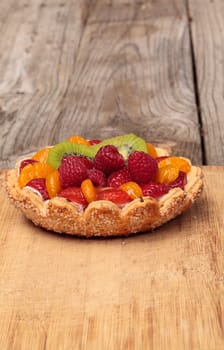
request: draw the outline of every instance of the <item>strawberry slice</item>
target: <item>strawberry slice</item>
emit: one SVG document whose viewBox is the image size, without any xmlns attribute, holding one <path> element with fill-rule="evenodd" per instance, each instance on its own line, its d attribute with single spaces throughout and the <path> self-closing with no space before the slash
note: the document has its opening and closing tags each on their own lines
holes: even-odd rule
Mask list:
<svg viewBox="0 0 224 350">
<path fill-rule="evenodd" d="M 172 188 L 180 187 L 183 191 L 184 189 L 184 188 L 187 182 L 187 176 L 185 172 L 181 171 L 179 171 L 179 175 L 177 179 L 170 183 L 169 182 L 169 187 Z"/>
<path fill-rule="evenodd" d="M 112 202 L 118 205 L 123 205 L 127 203 L 132 201 L 131 197 L 124 191 L 120 189 L 116 188 L 106 188 L 108 189 L 104 189 L 98 192 L 97 196 L 97 200 L 107 200 Z"/>
<path fill-rule="evenodd" d="M 156 198 L 160 197 L 169 192 L 169 186 L 165 184 L 155 183 L 157 182 L 151 182 L 153 183 L 143 184 L 141 186 L 143 193 L 144 196 L 150 196 Z"/>
<path fill-rule="evenodd" d="M 90 145 L 95 145 L 100 143 L 102 141 L 98 139 L 91 139 L 93 140 L 89 140 Z"/>
<path fill-rule="evenodd" d="M 84 197 L 80 187 L 69 187 L 61 191 L 57 196 L 65 198 L 70 201 L 75 202 L 83 206 L 84 207 L 86 207 L 88 204 Z"/>
<path fill-rule="evenodd" d="M 48 200 L 49 198 L 49 196 L 46 187 L 46 180 L 43 178 L 36 178 L 31 180 L 25 185 L 32 188 L 39 192 L 42 197 L 43 200 Z"/>
<path fill-rule="evenodd" d="M 36 163 L 34 162 L 38 162 L 36 160 L 32 159 L 25 159 L 21 161 L 20 166 L 20 173 L 21 171 L 26 165 Z"/>
</svg>

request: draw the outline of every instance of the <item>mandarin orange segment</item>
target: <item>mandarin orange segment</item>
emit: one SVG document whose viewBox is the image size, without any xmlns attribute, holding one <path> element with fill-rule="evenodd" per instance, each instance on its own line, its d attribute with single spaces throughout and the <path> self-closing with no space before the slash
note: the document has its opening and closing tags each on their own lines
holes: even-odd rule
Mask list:
<svg viewBox="0 0 224 350">
<path fill-rule="evenodd" d="M 38 163 L 29 164 L 21 170 L 20 174 L 18 179 L 20 188 L 22 188 L 31 180 L 37 178 L 44 178 L 53 171 L 56 170 L 49 165 L 45 163 L 41 163 L 37 162 Z"/>
<path fill-rule="evenodd" d="M 158 163 L 158 167 L 161 168 L 165 166 L 170 165 L 177 167 L 179 170 L 184 172 L 187 173 L 190 171 L 191 167 L 191 165 L 186 159 L 178 157 L 172 156 L 173 157 L 168 157 L 162 160 Z"/>
<path fill-rule="evenodd" d="M 58 170 L 54 170 L 53 172 L 49 173 L 46 177 L 46 187 L 50 198 L 52 198 L 56 196 L 61 190 L 60 180 L 59 178 L 59 174 Z"/>
<path fill-rule="evenodd" d="M 46 163 L 48 158 L 48 154 L 50 149 L 50 147 L 45 147 L 47 148 L 44 148 L 40 150 L 33 155 L 32 159 L 42 163 Z"/>
<path fill-rule="evenodd" d="M 81 190 L 83 194 L 83 195 L 88 203 L 90 203 L 96 200 L 97 195 L 96 190 L 91 180 L 89 179 L 85 179 L 81 184 Z"/>
<path fill-rule="evenodd" d="M 127 182 L 121 185 L 119 188 L 120 189 L 126 192 L 131 198 L 131 199 L 135 199 L 143 196 L 143 193 L 141 188 L 136 182 L 130 181 L 131 182 Z"/>
<path fill-rule="evenodd" d="M 168 184 L 174 181 L 178 178 L 179 172 L 179 171 L 178 167 L 169 164 L 167 165 L 162 167 L 158 169 L 156 180 L 157 182 L 161 183 Z"/>
<path fill-rule="evenodd" d="M 33 163 L 31 163 L 22 168 L 20 173 L 19 176 L 18 180 L 20 188 L 23 188 L 28 182 L 34 178 L 33 175 L 34 170 L 33 165 Z"/>
<path fill-rule="evenodd" d="M 147 146 L 147 150 L 149 155 L 154 158 L 157 158 L 158 156 L 156 149 L 152 144 L 148 143 L 146 144 Z"/>
<path fill-rule="evenodd" d="M 71 142 L 79 144 L 83 144 L 89 146 L 90 146 L 90 143 L 84 138 L 80 136 L 71 136 L 68 140 Z"/>
</svg>

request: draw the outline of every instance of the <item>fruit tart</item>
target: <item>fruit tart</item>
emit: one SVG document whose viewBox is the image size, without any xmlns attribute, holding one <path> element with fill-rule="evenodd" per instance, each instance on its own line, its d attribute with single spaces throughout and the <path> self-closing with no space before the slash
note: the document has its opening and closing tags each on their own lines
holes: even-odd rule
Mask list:
<svg viewBox="0 0 224 350">
<path fill-rule="evenodd" d="M 12 202 L 36 225 L 55 232 L 87 237 L 100 236 L 125 236 L 140 232 L 149 231 L 161 225 L 174 218 L 190 207 L 200 194 L 203 186 L 201 168 L 192 165 L 189 159 L 170 155 L 163 149 L 157 148 L 143 139 L 133 134 L 127 134 L 104 140 L 87 140 L 80 136 L 73 136 L 66 140 L 55 145 L 40 150 L 32 156 L 18 161 L 15 168 L 6 173 L 6 189 Z"/>
</svg>

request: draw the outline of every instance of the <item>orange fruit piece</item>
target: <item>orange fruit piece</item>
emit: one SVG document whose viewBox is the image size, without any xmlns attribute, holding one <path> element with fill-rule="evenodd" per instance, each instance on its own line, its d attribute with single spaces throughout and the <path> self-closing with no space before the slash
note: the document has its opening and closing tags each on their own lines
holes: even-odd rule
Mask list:
<svg viewBox="0 0 224 350">
<path fill-rule="evenodd" d="M 84 197 L 88 203 L 92 203 L 91 202 L 96 200 L 97 195 L 96 190 L 91 180 L 90 179 L 86 179 L 82 181 L 81 186 L 81 190 L 83 194 Z"/>
<path fill-rule="evenodd" d="M 51 166 L 45 163 L 41 163 L 37 162 L 35 163 L 29 164 L 22 169 L 19 176 L 18 180 L 20 188 L 22 188 L 31 180 L 37 178 L 47 178 L 45 177 L 55 169 L 51 167 Z"/>
<path fill-rule="evenodd" d="M 83 144 L 89 146 L 90 146 L 90 143 L 84 138 L 80 136 L 71 136 L 68 140 L 71 142 L 79 144 Z"/>
<path fill-rule="evenodd" d="M 191 165 L 186 159 L 178 157 L 172 156 L 173 157 L 168 157 L 162 160 L 158 163 L 158 167 L 161 168 L 165 166 L 170 165 L 177 167 L 179 170 L 184 172 L 187 173 L 190 171 L 191 167 Z"/>
<path fill-rule="evenodd" d="M 159 157 L 158 156 L 156 149 L 152 144 L 148 143 L 146 144 L 148 153 L 151 157 L 155 158 Z"/>
<path fill-rule="evenodd" d="M 123 190 L 124 191 L 130 196 L 132 200 L 143 196 L 143 193 L 141 188 L 136 182 L 130 181 L 125 183 L 120 186 L 119 185 L 119 189 Z"/>
<path fill-rule="evenodd" d="M 54 171 L 49 173 L 46 177 L 46 185 L 47 191 L 49 195 L 50 199 L 51 198 L 55 197 L 61 190 L 61 186 L 60 183 L 59 174 L 58 170 L 54 170 Z"/>
<path fill-rule="evenodd" d="M 174 181 L 178 178 L 179 174 L 179 170 L 178 167 L 170 164 L 167 165 L 162 167 L 158 169 L 156 180 L 157 182 L 161 183 L 168 184 Z"/>
<path fill-rule="evenodd" d="M 48 158 L 48 154 L 50 149 L 50 147 L 45 147 L 47 148 L 44 148 L 40 150 L 33 155 L 32 159 L 42 163 L 46 163 Z"/>
</svg>

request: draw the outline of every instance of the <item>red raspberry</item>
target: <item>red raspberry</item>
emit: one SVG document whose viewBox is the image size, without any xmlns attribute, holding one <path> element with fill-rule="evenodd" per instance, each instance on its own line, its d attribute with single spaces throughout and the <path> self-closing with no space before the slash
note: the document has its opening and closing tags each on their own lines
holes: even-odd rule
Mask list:
<svg viewBox="0 0 224 350">
<path fill-rule="evenodd" d="M 118 187 L 127 182 L 131 181 L 131 177 L 130 175 L 127 167 L 125 167 L 120 170 L 118 170 L 112 173 L 108 178 L 107 183 L 109 187 L 117 188 Z"/>
<path fill-rule="evenodd" d="M 92 169 L 88 169 L 87 172 L 88 178 L 92 181 L 95 186 L 99 186 L 104 187 L 106 186 L 106 178 L 105 174 L 101 171 L 97 169 L 93 168 Z"/>
<path fill-rule="evenodd" d="M 22 160 L 20 164 L 20 173 L 21 171 L 26 165 L 36 163 L 34 162 L 38 162 L 36 160 L 32 159 L 24 159 L 26 160 Z"/>
<path fill-rule="evenodd" d="M 112 202 L 118 205 L 123 205 L 127 203 L 132 201 L 132 200 L 128 194 L 124 191 L 120 189 L 114 188 L 112 189 L 105 189 L 101 191 L 99 191 L 97 196 L 97 200 L 107 200 Z"/>
<path fill-rule="evenodd" d="M 121 169 L 124 165 L 125 162 L 123 156 L 121 155 L 116 147 L 112 145 L 108 145 L 101 147 L 97 153 L 94 160 L 94 167 L 102 171 L 107 175 L 108 175 L 117 170 Z"/>
<path fill-rule="evenodd" d="M 93 162 L 91 160 L 84 156 L 76 156 L 80 161 L 81 159 L 81 161 L 85 166 L 87 169 L 91 169 L 93 166 Z"/>
<path fill-rule="evenodd" d="M 58 195 L 60 197 L 66 198 L 67 200 L 75 202 L 83 206 L 84 207 L 86 207 L 88 204 L 84 197 L 80 187 L 67 187 L 67 188 L 61 191 Z"/>
<path fill-rule="evenodd" d="M 177 179 L 170 183 L 168 185 L 170 189 L 173 188 L 180 187 L 183 191 L 184 189 L 184 188 L 187 182 L 187 177 L 185 172 L 179 171 L 179 175 Z"/>
<path fill-rule="evenodd" d="M 43 200 L 48 200 L 49 198 L 49 196 L 46 187 L 46 182 L 44 178 L 37 178 L 30 180 L 26 185 L 38 191 L 41 195 Z"/>
<path fill-rule="evenodd" d="M 140 184 L 143 183 L 147 183 L 151 181 L 155 180 L 156 175 L 158 168 L 158 166 L 156 160 L 146 153 L 138 151 L 133 151 L 135 152 L 132 152 L 128 159 L 128 167 L 131 177 L 132 180 Z"/>
<path fill-rule="evenodd" d="M 80 186 L 83 180 L 87 179 L 87 169 L 82 160 L 80 160 L 79 156 L 76 156 L 73 155 L 69 156 L 63 157 L 60 167 L 58 168 L 61 187 L 65 188 L 73 186 Z"/>
<path fill-rule="evenodd" d="M 143 196 L 150 196 L 156 198 L 157 198 L 169 192 L 169 186 L 165 184 L 156 183 L 152 182 L 153 183 L 143 184 L 141 186 L 143 192 Z"/>
</svg>

